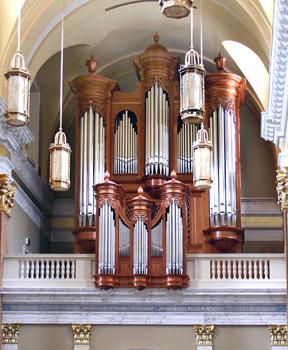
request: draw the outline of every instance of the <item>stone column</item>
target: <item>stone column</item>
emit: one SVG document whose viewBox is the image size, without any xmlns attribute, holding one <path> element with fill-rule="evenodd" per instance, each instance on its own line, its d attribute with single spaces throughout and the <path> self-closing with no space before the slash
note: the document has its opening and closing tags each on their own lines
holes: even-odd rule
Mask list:
<svg viewBox="0 0 288 350">
<path fill-rule="evenodd" d="M 195 324 L 194 329 L 196 336 L 196 340 L 197 350 L 213 350 L 213 344 L 214 328 L 216 328 L 212 325 L 196 325 Z"/>
<path fill-rule="evenodd" d="M 18 350 L 18 344 L 19 330 L 20 326 L 17 324 L 2 324 L 2 350 Z"/>
<path fill-rule="evenodd" d="M 91 329 L 91 325 L 85 324 L 82 325 L 72 325 L 72 328 L 74 340 L 74 350 L 90 350 L 90 341 Z"/>
<path fill-rule="evenodd" d="M 287 350 L 288 346 L 288 340 L 287 336 L 288 326 L 278 325 L 273 325 L 269 327 L 271 338 L 271 349 L 274 350 Z"/>
<path fill-rule="evenodd" d="M 16 190 L 16 185 L 13 181 L 9 180 L 9 175 L 2 173 L 0 173 L 0 286 L 2 285 L 3 271 L 3 257 L 8 251 L 8 222 L 10 218 L 11 214 L 11 210 L 13 206 L 14 198 Z"/>
<path fill-rule="evenodd" d="M 285 167 L 282 163 L 281 169 L 277 171 L 277 175 L 276 180 L 277 186 L 276 188 L 278 196 L 278 203 L 280 204 L 283 215 L 284 237 L 285 264 L 286 266 L 286 322 L 288 325 L 288 162 L 286 159 L 285 163 Z"/>
<path fill-rule="evenodd" d="M 8 253 L 8 223 L 11 214 L 11 210 L 13 206 L 14 198 L 16 190 L 16 185 L 13 181 L 9 180 L 9 176 L 4 173 L 0 173 L 0 288 L 2 287 L 3 271 L 3 259 L 4 255 Z M 2 297 L 0 294 L 0 324 L 2 324 Z M 1 339 L 3 334 L 1 333 Z M 3 339 L 2 340 L 0 343 L 2 343 Z"/>
</svg>

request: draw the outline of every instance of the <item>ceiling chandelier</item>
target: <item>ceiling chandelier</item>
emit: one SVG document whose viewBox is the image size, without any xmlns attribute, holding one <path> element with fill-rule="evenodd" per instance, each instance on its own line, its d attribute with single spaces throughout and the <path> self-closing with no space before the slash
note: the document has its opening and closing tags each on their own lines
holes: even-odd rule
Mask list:
<svg viewBox="0 0 288 350">
<path fill-rule="evenodd" d="M 59 131 L 55 134 L 54 143 L 50 144 L 49 150 L 50 156 L 50 165 L 49 180 L 49 184 L 52 190 L 57 191 L 67 191 L 70 187 L 70 162 L 71 148 L 67 142 L 65 133 L 62 130 L 63 108 L 63 62 L 64 40 L 64 9 L 63 0 L 62 1 L 62 8 L 61 31 L 61 47 L 60 70 L 60 120 Z"/>
<path fill-rule="evenodd" d="M 27 124 L 29 120 L 30 98 L 30 75 L 25 63 L 24 57 L 20 51 L 21 18 L 21 3 L 19 0 L 18 27 L 17 51 L 13 56 L 11 60 L 10 66 L 8 71 L 5 75 L 6 81 L 6 97 L 7 109 L 5 115 L 5 121 L 9 124 L 13 126 L 22 126 Z"/>
<path fill-rule="evenodd" d="M 194 1 L 190 0 L 159 0 L 159 4 L 161 8 L 162 13 L 166 16 L 170 18 L 175 18 L 177 19 L 187 17 L 189 14 Z"/>
</svg>

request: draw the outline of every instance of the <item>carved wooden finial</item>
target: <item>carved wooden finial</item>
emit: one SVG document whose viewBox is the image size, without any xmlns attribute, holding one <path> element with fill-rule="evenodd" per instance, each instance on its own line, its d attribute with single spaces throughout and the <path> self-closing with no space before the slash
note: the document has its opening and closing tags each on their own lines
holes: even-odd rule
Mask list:
<svg viewBox="0 0 288 350">
<path fill-rule="evenodd" d="M 139 186 L 137 193 L 138 191 L 138 195 L 142 195 L 144 192 L 144 191 L 141 185 L 140 188 Z"/>
<path fill-rule="evenodd" d="M 110 175 L 109 171 L 106 170 L 104 177 L 105 182 L 106 181 L 109 181 L 110 179 Z"/>
<path fill-rule="evenodd" d="M 173 169 L 171 173 L 171 177 L 173 181 L 174 180 L 177 178 L 177 174 L 175 170 Z"/>
<path fill-rule="evenodd" d="M 227 64 L 227 59 L 221 55 L 220 51 L 217 57 L 215 57 L 214 61 L 216 65 L 218 70 L 220 71 L 224 71 L 225 70 L 226 62 Z"/>
<path fill-rule="evenodd" d="M 98 62 L 93 56 L 93 54 L 90 59 L 86 61 L 86 65 L 89 73 L 91 74 L 95 74 L 98 63 Z"/>
<path fill-rule="evenodd" d="M 160 39 L 160 38 L 159 34 L 157 33 L 159 32 L 155 32 L 155 35 L 154 33 L 153 38 L 156 45 L 159 41 Z"/>
</svg>

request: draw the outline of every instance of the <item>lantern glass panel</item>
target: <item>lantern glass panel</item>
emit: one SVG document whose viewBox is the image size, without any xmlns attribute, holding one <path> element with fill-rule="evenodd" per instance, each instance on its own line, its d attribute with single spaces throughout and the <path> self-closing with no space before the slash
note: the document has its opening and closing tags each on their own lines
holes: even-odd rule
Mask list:
<svg viewBox="0 0 288 350">
<path fill-rule="evenodd" d="M 206 146 L 208 147 L 198 147 L 194 149 L 193 172 L 193 179 L 195 187 L 202 189 L 210 188 L 211 184 L 211 154 L 212 156 L 211 147 Z"/>
<path fill-rule="evenodd" d="M 183 120 L 192 118 L 191 119 L 186 122 L 191 122 L 200 123 L 203 119 L 205 102 L 204 89 L 204 74 L 196 69 L 195 70 L 183 69 L 180 76 L 180 104 L 181 102 L 180 111 Z M 193 122 L 193 114 L 195 114 L 195 119 Z"/>
<path fill-rule="evenodd" d="M 52 144 L 50 148 L 50 185 L 53 190 L 58 191 L 65 191 L 69 189 L 70 185 L 70 156 L 71 150 L 67 146 L 61 145 L 54 145 Z"/>
<path fill-rule="evenodd" d="M 10 74 L 7 78 L 7 107 L 6 120 L 9 124 L 14 125 L 22 125 L 26 124 L 29 120 L 29 100 L 30 80 L 29 76 L 19 73 L 17 74 Z"/>
</svg>

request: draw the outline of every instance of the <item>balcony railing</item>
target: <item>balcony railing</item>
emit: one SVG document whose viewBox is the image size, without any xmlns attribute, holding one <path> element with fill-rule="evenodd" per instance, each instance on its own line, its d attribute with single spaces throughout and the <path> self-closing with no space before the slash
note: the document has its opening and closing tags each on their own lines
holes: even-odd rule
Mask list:
<svg viewBox="0 0 288 350">
<path fill-rule="evenodd" d="M 187 258 L 187 264 L 190 281 L 189 287 L 201 289 L 278 289 L 285 288 L 285 259 L 283 254 L 240 254 L 222 255 L 200 254 L 190 254 Z M 3 288 L 94 288 L 93 277 L 95 270 L 95 264 L 94 255 L 74 255 L 28 255 L 6 256 L 4 259 L 4 265 Z"/>
</svg>

